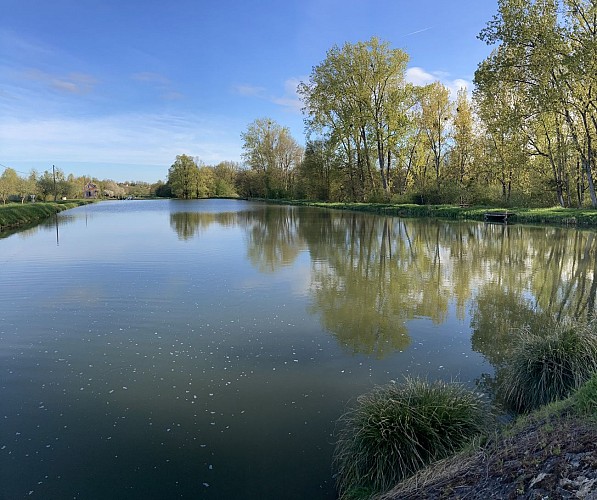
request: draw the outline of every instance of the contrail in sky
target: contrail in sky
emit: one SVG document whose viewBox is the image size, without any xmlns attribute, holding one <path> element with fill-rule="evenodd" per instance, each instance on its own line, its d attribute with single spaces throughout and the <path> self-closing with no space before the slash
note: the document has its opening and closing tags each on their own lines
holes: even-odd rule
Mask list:
<svg viewBox="0 0 597 500">
<path fill-rule="evenodd" d="M 402 36 L 403 37 L 405 37 L 413 35 L 427 31 L 433 28 L 434 27 L 428 27 L 426 28 L 411 32 Z"/>
</svg>

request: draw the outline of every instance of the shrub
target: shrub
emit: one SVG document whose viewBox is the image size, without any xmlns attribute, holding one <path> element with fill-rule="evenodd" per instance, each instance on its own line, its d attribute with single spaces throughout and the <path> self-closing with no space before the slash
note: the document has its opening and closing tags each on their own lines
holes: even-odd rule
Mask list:
<svg viewBox="0 0 597 500">
<path fill-rule="evenodd" d="M 507 406 L 518 412 L 526 412 L 548 403 L 567 397 L 589 379 L 593 373 L 597 372 L 597 336 L 594 323 L 583 325 L 560 325 L 552 332 L 540 335 L 528 331 L 523 334 L 514 349 L 501 376 L 498 393 Z"/>
<path fill-rule="evenodd" d="M 356 406 L 345 413 L 338 422 L 342 425 L 336 446 L 334 458 L 338 470 L 337 481 L 341 498 L 354 498 L 373 492 L 386 490 L 413 473 L 432 462 L 446 457 L 460 449 L 474 437 L 484 433 L 492 421 L 488 407 L 481 395 L 467 390 L 459 384 L 439 382 L 429 383 L 423 380 L 407 378 L 402 385 L 391 384 L 375 388 L 371 392 L 357 398 Z"/>
</svg>

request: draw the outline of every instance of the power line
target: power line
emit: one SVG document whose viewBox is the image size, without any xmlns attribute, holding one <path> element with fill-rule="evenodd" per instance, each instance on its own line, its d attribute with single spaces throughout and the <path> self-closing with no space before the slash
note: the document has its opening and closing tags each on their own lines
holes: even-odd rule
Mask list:
<svg viewBox="0 0 597 500">
<path fill-rule="evenodd" d="M 31 173 L 29 172 L 24 172 L 17 170 L 12 167 L 9 167 L 4 165 L 0 163 L 0 167 L 4 168 L 4 170 L 11 169 L 18 173 L 25 175 L 29 175 Z"/>
</svg>

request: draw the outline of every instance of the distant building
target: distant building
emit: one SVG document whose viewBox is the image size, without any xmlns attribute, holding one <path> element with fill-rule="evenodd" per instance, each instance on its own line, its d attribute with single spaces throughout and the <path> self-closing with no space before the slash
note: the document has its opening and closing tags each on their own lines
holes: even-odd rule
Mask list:
<svg viewBox="0 0 597 500">
<path fill-rule="evenodd" d="M 97 198 L 99 193 L 99 189 L 96 184 L 89 182 L 84 187 L 84 192 L 83 194 L 84 198 Z"/>
</svg>

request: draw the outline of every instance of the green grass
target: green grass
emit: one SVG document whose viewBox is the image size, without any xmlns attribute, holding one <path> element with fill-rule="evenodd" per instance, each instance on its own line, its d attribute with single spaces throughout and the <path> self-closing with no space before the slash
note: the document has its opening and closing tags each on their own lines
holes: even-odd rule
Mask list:
<svg viewBox="0 0 597 500">
<path fill-rule="evenodd" d="M 597 373 L 595 373 L 573 396 L 572 400 L 575 411 L 582 415 L 586 415 L 593 419 L 597 420 Z"/>
<path fill-rule="evenodd" d="M 17 203 L 11 203 L 4 205 L 0 205 L 0 231 L 10 228 L 13 228 L 38 222 L 58 212 L 92 202 L 89 200 L 69 200 L 71 201 L 51 202 L 41 202 L 21 204 Z"/>
<path fill-rule="evenodd" d="M 493 423 L 489 409 L 481 395 L 469 391 L 459 384 L 439 382 L 431 383 L 423 380 L 407 378 L 403 384 L 391 384 L 378 387 L 357 399 L 356 406 L 345 413 L 338 422 L 341 426 L 334 456 L 337 473 L 338 488 L 341 498 L 362 498 L 374 492 L 386 490 L 430 463 L 448 456 L 461 449 L 475 437 L 484 434 Z"/>
<path fill-rule="evenodd" d="M 266 200 L 273 203 L 348 210 L 412 218 L 425 217 L 458 220 L 476 220 L 483 221 L 487 212 L 509 212 L 508 222 L 516 223 L 570 225 L 588 227 L 597 226 L 597 209 L 584 208 L 580 209 L 556 207 L 541 208 L 472 206 L 468 207 L 462 207 L 455 205 L 433 205 L 365 203 L 322 202 L 299 200 L 286 201 L 282 200 Z"/>
<path fill-rule="evenodd" d="M 517 412 L 527 412 L 552 402 L 566 398 L 574 391 L 583 385 L 597 370 L 597 329 L 594 323 L 587 324 L 559 325 L 552 332 L 537 334 L 527 331 L 521 335 L 500 378 L 498 394 L 506 405 Z"/>
<path fill-rule="evenodd" d="M 560 457 L 569 453 L 575 454 L 592 448 L 583 448 L 595 434 L 597 422 L 597 372 L 567 399 L 554 402 L 518 417 L 477 448 L 472 446 L 446 459 L 434 463 L 397 485 L 388 492 L 369 497 L 376 500 L 395 500 L 401 498 L 464 498 L 473 491 L 488 498 L 507 497 L 502 490 L 505 484 L 519 481 L 522 487 L 544 470 L 545 465 Z M 561 466 L 557 470 L 567 470 Z"/>
</svg>

